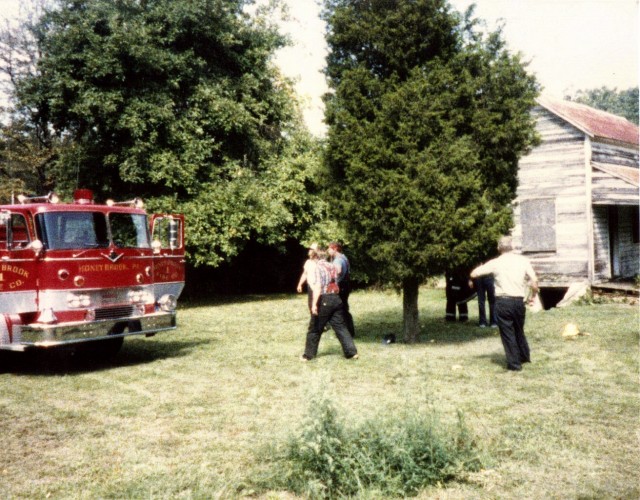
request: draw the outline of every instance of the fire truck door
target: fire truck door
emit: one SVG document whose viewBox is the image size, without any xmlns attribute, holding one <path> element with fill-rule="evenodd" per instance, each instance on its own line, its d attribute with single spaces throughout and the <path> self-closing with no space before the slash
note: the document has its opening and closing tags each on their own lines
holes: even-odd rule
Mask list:
<svg viewBox="0 0 640 500">
<path fill-rule="evenodd" d="M 151 228 L 153 252 L 153 273 L 157 297 L 169 293 L 177 297 L 182 289 L 185 277 L 184 264 L 185 260 L 184 227 L 184 215 L 177 215 L 154 214 L 151 221 Z"/>
<path fill-rule="evenodd" d="M 32 241 L 28 225 L 28 220 L 24 214 L 12 213 L 2 210 L 0 214 L 0 313 L 21 313 L 35 310 L 37 293 L 36 285 L 38 277 L 36 263 L 38 253 L 30 246 Z"/>
</svg>

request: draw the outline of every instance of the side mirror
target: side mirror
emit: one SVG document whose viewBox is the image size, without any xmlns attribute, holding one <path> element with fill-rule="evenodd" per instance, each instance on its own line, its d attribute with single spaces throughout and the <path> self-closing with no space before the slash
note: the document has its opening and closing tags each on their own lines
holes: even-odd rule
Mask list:
<svg viewBox="0 0 640 500">
<path fill-rule="evenodd" d="M 151 246 L 152 246 L 152 250 L 154 255 L 159 255 L 161 251 L 162 245 L 160 241 L 156 239 L 157 240 L 153 240 Z"/>
<path fill-rule="evenodd" d="M 172 218 L 169 221 L 169 245 L 171 250 L 175 250 L 178 246 L 178 241 L 179 221 Z"/>
<path fill-rule="evenodd" d="M 38 257 L 42 252 L 44 248 L 43 244 L 40 240 L 36 239 L 29 244 L 29 247 L 33 250 L 36 257 Z"/>
</svg>

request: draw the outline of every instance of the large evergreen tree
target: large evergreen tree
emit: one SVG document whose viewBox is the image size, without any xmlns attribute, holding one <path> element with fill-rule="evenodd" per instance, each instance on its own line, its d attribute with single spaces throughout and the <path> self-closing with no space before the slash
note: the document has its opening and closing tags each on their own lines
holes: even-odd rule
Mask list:
<svg viewBox="0 0 640 500">
<path fill-rule="evenodd" d="M 534 124 L 529 112 L 539 88 L 520 57 L 506 50 L 500 31 L 483 35 L 471 9 L 463 16 L 451 9 L 446 0 L 325 0 L 329 52 L 327 72 L 331 91 L 326 98 L 326 118 L 329 128 L 326 162 L 332 176 L 331 201 L 334 215 L 344 224 L 355 266 L 371 279 L 393 284 L 403 289 L 404 339 L 409 342 L 417 341 L 419 332 L 417 300 L 419 286 L 427 278 L 451 268 L 471 265 L 494 249 L 497 238 L 511 227 L 510 204 L 516 194 L 518 157 L 535 142 Z"/>
<path fill-rule="evenodd" d="M 286 42 L 267 15 L 246 13 L 251 0 L 52 0 L 53 6 L 28 28 L 36 44 L 37 60 L 33 69 L 15 81 L 16 112 L 30 121 L 36 129 L 52 133 L 52 143 L 63 144 L 49 160 L 47 175 L 64 195 L 79 186 L 93 188 L 101 198 L 144 196 L 152 208 L 186 212 L 189 249 L 193 263 L 214 265 L 236 254 L 250 238 L 266 243 L 280 242 L 296 234 L 312 209 L 310 199 L 302 195 L 310 179 L 308 153 L 314 142 L 304 132 L 292 88 L 272 62 L 273 53 Z"/>
</svg>

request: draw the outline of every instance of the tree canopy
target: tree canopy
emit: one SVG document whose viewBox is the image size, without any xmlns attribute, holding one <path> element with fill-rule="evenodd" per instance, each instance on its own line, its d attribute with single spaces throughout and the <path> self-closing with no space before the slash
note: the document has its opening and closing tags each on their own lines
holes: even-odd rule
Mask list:
<svg viewBox="0 0 640 500">
<path fill-rule="evenodd" d="M 184 211 L 189 222 L 187 226 L 191 263 L 215 265 L 237 253 L 250 237 L 269 244 L 298 236 L 313 219 L 316 208 L 304 192 L 313 183 L 314 141 L 303 128 L 292 87 L 272 63 L 273 53 L 287 42 L 265 13 L 247 14 L 248 0 L 195 0 L 180 2 L 169 0 L 56 0 L 34 21 L 21 27 L 29 32 L 36 56 L 32 69 L 17 76 L 15 83 L 15 116 L 21 116 L 34 129 L 45 131 L 44 149 L 48 151 L 46 176 L 63 195 L 80 186 L 94 189 L 99 197 L 145 196 L 151 209 Z"/>
<path fill-rule="evenodd" d="M 444 0 L 326 0 L 325 5 L 329 51 L 327 74 L 331 91 L 326 97 L 328 133 L 326 163 L 332 182 L 330 191 L 332 214 L 344 225 L 355 266 L 369 279 L 393 284 L 403 289 L 405 341 L 417 341 L 419 329 L 417 305 L 418 287 L 426 278 L 453 268 L 471 266 L 494 250 L 497 239 L 509 230 L 511 223 L 510 204 L 516 193 L 518 158 L 535 143 L 534 123 L 530 113 L 539 87 L 519 55 L 507 51 L 500 30 L 484 35 L 471 9 L 461 16 Z"/>
</svg>

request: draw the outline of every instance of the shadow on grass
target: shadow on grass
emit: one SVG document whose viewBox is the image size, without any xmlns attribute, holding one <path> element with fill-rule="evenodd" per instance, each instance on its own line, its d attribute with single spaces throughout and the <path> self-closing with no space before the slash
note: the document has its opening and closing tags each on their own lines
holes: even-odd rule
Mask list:
<svg viewBox="0 0 640 500">
<path fill-rule="evenodd" d="M 279 294 L 257 294 L 235 295 L 213 295 L 206 297 L 180 299 L 180 310 L 186 310 L 194 308 L 207 307 L 219 305 L 241 304 L 268 301 L 282 299 L 288 299 L 292 297 L 292 294 L 288 293 L 283 293 Z"/>
<path fill-rule="evenodd" d="M 497 336 L 498 332 L 497 328 L 479 328 L 473 321 L 463 322 L 446 322 L 443 317 L 439 317 L 429 314 L 429 311 L 421 311 L 420 316 L 421 329 L 418 343 L 435 341 L 439 343 L 464 343 Z M 382 311 L 367 316 L 365 320 L 355 318 L 356 342 L 377 343 L 383 343 L 386 336 L 395 335 L 396 342 L 403 343 L 403 328 L 402 317 L 395 308 L 387 311 Z"/>
<path fill-rule="evenodd" d="M 505 369 L 506 372 L 506 359 L 504 354 L 496 351 L 495 353 L 479 355 L 477 358 L 483 360 L 487 359 L 493 364 Z"/>
<path fill-rule="evenodd" d="M 107 355 L 79 348 L 34 349 L 23 352 L 0 352 L 0 372 L 11 373 L 18 375 L 41 375 L 45 376 L 54 375 L 72 375 L 151 363 L 158 360 L 179 357 L 188 355 L 192 350 L 200 345 L 212 342 L 212 340 L 192 341 L 175 341 L 155 342 L 151 340 L 129 339 L 124 342 L 122 349 L 117 354 Z"/>
</svg>

